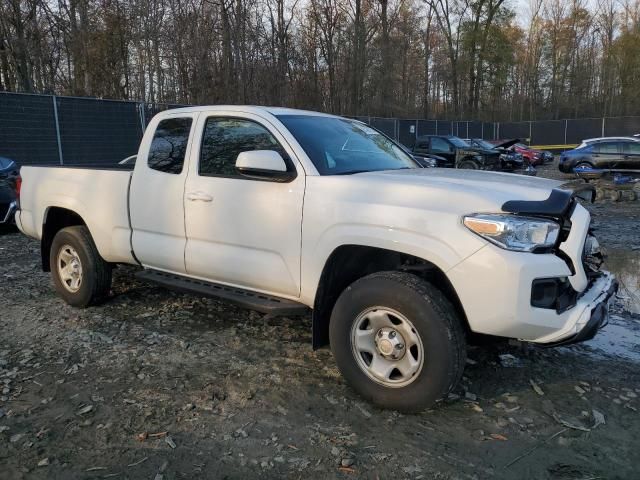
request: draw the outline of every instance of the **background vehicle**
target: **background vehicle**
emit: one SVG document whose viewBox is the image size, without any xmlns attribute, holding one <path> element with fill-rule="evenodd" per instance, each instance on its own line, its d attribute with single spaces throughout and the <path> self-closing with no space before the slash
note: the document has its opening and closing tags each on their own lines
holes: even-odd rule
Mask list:
<svg viewBox="0 0 640 480">
<path fill-rule="evenodd" d="M 544 163 L 552 163 L 555 157 L 553 153 L 549 151 L 545 150 L 542 150 L 541 152 L 542 158 Z"/>
<path fill-rule="evenodd" d="M 450 135 L 441 136 L 433 135 L 425 135 L 417 138 L 413 151 L 414 154 L 436 155 L 445 158 L 447 167 L 467 169 L 496 170 L 500 167 L 499 153 L 494 149 L 486 149 L 473 147 L 463 140 L 458 137 Z"/>
<path fill-rule="evenodd" d="M 532 149 L 528 146 L 522 143 L 514 143 L 510 148 L 511 150 L 521 154 L 527 163 L 532 166 L 538 166 L 544 164 L 544 159 L 542 151 Z M 497 145 L 498 147 L 501 145 Z"/>
<path fill-rule="evenodd" d="M 418 154 L 414 153 L 408 148 L 402 144 L 397 144 L 409 155 L 420 165 L 425 168 L 429 168 L 442 167 L 446 166 L 447 162 L 445 158 L 435 155 L 423 154 Z"/>
<path fill-rule="evenodd" d="M 640 170 L 640 140 L 629 137 L 614 137 L 610 138 L 605 137 L 601 138 L 585 140 L 580 146 L 575 149 L 564 152 L 561 154 L 558 166 L 561 171 L 567 173 L 572 172 L 574 168 L 592 168 L 618 170 Z"/>
<path fill-rule="evenodd" d="M 501 170 L 508 171 L 523 169 L 524 161 L 522 154 L 509 150 L 508 148 L 498 147 L 485 140 L 477 138 L 473 138 L 471 139 L 465 139 L 465 141 L 474 147 L 486 150 L 495 150 L 499 155 Z"/>
<path fill-rule="evenodd" d="M 21 231 L 40 240 L 43 269 L 51 271 L 56 292 L 72 306 L 83 307 L 103 301 L 110 293 L 112 267 L 121 263 L 139 265 L 139 277 L 168 287 L 216 297 L 271 314 L 300 315 L 312 310 L 313 347 L 330 344 L 336 363 L 349 384 L 361 395 L 379 405 L 405 411 L 421 410 L 449 393 L 460 379 L 465 365 L 467 332 L 514 338 L 550 345 L 591 339 L 607 319 L 606 304 L 617 288 L 614 278 L 589 259 L 598 253 L 597 242 L 589 233 L 589 214 L 559 182 L 490 172 L 422 168 L 394 142 L 363 123 L 330 115 L 286 109 L 240 106 L 200 107 L 164 111 L 151 120 L 142 140 L 133 172 L 121 165 L 116 168 L 22 167 L 23 184 L 16 221 Z"/>
<path fill-rule="evenodd" d="M 0 224 L 13 223 L 17 204 L 16 200 L 17 196 L 16 190 L 19 188 L 20 179 L 18 166 L 14 161 L 5 157 L 0 157 Z"/>
<path fill-rule="evenodd" d="M 553 156 L 549 151 L 547 156 L 541 151 L 533 149 L 520 141 L 520 139 L 505 140 L 507 141 L 501 140 L 492 142 L 496 148 L 505 149 L 521 154 L 524 160 L 525 166 L 538 166 L 543 164 L 548 159 L 548 155 L 551 155 L 552 160 Z"/>
</svg>

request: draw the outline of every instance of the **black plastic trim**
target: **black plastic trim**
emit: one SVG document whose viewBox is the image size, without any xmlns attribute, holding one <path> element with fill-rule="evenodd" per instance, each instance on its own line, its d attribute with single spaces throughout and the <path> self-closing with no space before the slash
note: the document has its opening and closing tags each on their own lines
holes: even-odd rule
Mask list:
<svg viewBox="0 0 640 480">
<path fill-rule="evenodd" d="M 135 275 L 144 280 L 153 282 L 159 285 L 176 290 L 220 299 L 257 311 L 274 315 L 289 315 L 293 316 L 304 315 L 309 312 L 309 308 L 305 305 L 295 301 L 235 287 L 215 283 L 150 269 L 145 269 Z"/>
<path fill-rule="evenodd" d="M 505 202 L 502 206 L 502 210 L 509 213 L 545 215 L 559 217 L 565 216 L 571 207 L 572 203 L 572 192 L 565 190 L 553 189 L 547 199 L 541 201 L 521 200 L 512 200 Z"/>
</svg>

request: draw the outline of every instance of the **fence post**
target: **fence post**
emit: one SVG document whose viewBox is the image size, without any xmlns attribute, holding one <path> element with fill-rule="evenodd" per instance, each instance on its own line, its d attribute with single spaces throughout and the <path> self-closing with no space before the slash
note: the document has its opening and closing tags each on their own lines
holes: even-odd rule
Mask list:
<svg viewBox="0 0 640 480">
<path fill-rule="evenodd" d="M 607 117 L 603 117 L 602 120 L 601 133 L 601 137 L 604 137 L 605 135 L 605 118 Z"/>
<path fill-rule="evenodd" d="M 141 125 L 142 133 L 143 136 L 146 128 L 146 123 L 145 106 L 145 102 L 141 102 L 138 106 L 139 106 L 139 113 Z"/>
<path fill-rule="evenodd" d="M 569 120 L 565 119 L 564 140 L 564 145 L 567 145 L 567 137 L 568 121 Z"/>
<path fill-rule="evenodd" d="M 64 165 L 63 155 L 60 132 L 58 115 L 57 106 L 56 96 L 52 95 L 53 108 L 57 142 L 59 161 L 60 165 Z"/>
<path fill-rule="evenodd" d="M 528 141 L 529 139 L 529 145 L 531 145 L 532 141 L 532 121 L 529 121 L 529 136 Z"/>
</svg>

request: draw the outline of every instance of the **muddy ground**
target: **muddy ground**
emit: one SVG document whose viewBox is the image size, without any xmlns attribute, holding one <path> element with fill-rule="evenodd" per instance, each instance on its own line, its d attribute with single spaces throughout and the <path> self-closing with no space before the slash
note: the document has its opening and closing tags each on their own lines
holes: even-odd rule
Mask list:
<svg viewBox="0 0 640 480">
<path fill-rule="evenodd" d="M 175 293 L 136 281 L 133 268 L 119 268 L 115 273 L 112 299 L 101 306 L 79 311 L 67 306 L 53 292 L 49 276 L 40 271 L 38 243 L 10 230 L 0 234 L 0 479 L 146 479 L 359 478 L 464 479 L 468 478 L 597 479 L 637 479 L 640 438 L 640 235 L 640 202 L 617 203 L 605 202 L 591 207 L 599 237 L 610 252 L 608 263 L 623 279 L 622 298 L 615 304 L 611 323 L 590 343 L 556 350 L 514 345 L 471 347 L 464 378 L 458 392 L 432 410 L 414 416 L 379 410 L 360 400 L 342 381 L 329 350 L 310 350 L 310 319 L 273 318 L 208 299 Z"/>
</svg>

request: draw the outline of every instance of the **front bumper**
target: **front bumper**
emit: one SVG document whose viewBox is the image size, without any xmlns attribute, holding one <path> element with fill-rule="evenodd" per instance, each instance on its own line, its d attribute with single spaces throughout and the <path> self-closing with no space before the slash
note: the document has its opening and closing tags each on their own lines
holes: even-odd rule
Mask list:
<svg viewBox="0 0 640 480">
<path fill-rule="evenodd" d="M 463 306 L 471 330 L 478 333 L 517 339 L 530 342 L 550 345 L 584 340 L 606 322 L 603 310 L 618 287 L 613 275 L 603 271 L 596 275 L 586 273 L 582 260 L 585 241 L 590 220 L 588 212 L 581 205 L 576 205 L 571 216 L 572 228 L 566 240 L 559 246 L 564 258 L 553 253 L 539 254 L 507 251 L 491 244 L 482 248 L 447 272 L 449 278 Z M 554 308 L 541 308 L 532 306 L 532 285 L 534 280 L 554 277 L 568 279 L 577 294 L 575 306 L 559 312 Z"/>
<path fill-rule="evenodd" d="M 13 201 L 7 205 L 0 205 L 0 224 L 4 224 L 13 222 L 14 218 L 17 208 L 17 202 Z"/>
<path fill-rule="evenodd" d="M 550 347 L 574 344 L 592 339 L 596 334 L 600 328 L 604 327 L 608 322 L 609 316 L 609 305 L 612 298 L 618 290 L 619 284 L 610 274 L 606 273 L 605 284 L 609 286 L 589 305 L 585 309 L 581 317 L 575 325 L 576 332 L 558 341 L 548 343 L 544 345 Z"/>
</svg>

